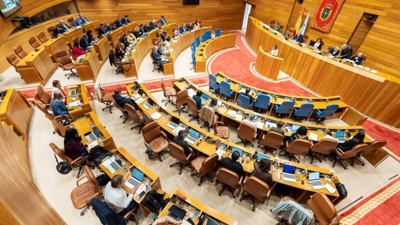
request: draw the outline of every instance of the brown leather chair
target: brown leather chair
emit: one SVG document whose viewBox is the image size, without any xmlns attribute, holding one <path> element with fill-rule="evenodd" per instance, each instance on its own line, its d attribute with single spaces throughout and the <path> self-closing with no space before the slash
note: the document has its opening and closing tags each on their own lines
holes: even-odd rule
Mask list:
<svg viewBox="0 0 400 225">
<path fill-rule="evenodd" d="M 272 189 L 273 188 L 270 188 L 268 184 L 254 176 L 249 176 L 251 177 L 246 178 L 243 186 L 244 190 L 241 197 L 239 201 L 241 201 L 246 198 L 251 197 L 252 203 L 252 211 L 255 211 L 255 203 L 254 198 L 256 198 L 261 201 L 264 205 L 265 200 L 268 200 L 270 196 Z"/>
<path fill-rule="evenodd" d="M 37 35 L 38 40 L 43 44 L 44 43 L 48 41 L 49 40 L 46 36 L 44 32 L 39 32 Z"/>
<path fill-rule="evenodd" d="M 380 148 L 384 147 L 387 143 L 387 141 L 385 140 L 376 140 L 368 144 L 368 148 L 360 152 L 360 154 L 364 156 L 364 155 L 375 154 L 376 151 Z"/>
<path fill-rule="evenodd" d="M 150 122 L 150 123 L 144 126 L 142 132 L 144 140 L 144 143 L 146 147 L 150 146 L 152 150 L 152 154 L 151 155 L 149 154 L 148 156 L 150 160 L 154 156 L 158 155 L 160 161 L 162 162 L 161 153 L 163 153 L 168 147 L 168 139 L 166 135 L 162 130 L 161 132 L 161 127 L 155 122 Z"/>
<path fill-rule="evenodd" d="M 190 111 L 189 116 L 192 117 L 189 121 L 190 122 L 195 119 L 196 119 L 199 124 L 199 111 L 200 111 L 197 106 L 197 104 L 192 98 L 188 97 L 187 98 L 187 106 L 189 113 Z"/>
<path fill-rule="evenodd" d="M 101 188 L 98 183 L 96 178 L 90 169 L 86 164 L 83 168 L 84 168 L 86 174 L 81 177 L 76 181 L 77 187 L 74 188 L 71 193 L 70 196 L 72 203 L 76 209 L 81 209 L 80 215 L 83 216 L 86 210 L 89 208 L 91 199 L 99 196 L 102 192 Z M 79 182 L 86 178 L 86 182 L 79 184 L 81 183 Z"/>
<path fill-rule="evenodd" d="M 51 121 L 52 120 L 56 117 L 51 113 L 49 111 L 46 107 L 41 101 L 37 100 L 36 99 L 35 104 L 45 115 L 45 117 Z"/>
<path fill-rule="evenodd" d="M 65 76 L 68 76 L 67 79 L 74 76 L 77 77 L 79 77 L 77 73 L 72 70 L 75 69 L 75 65 L 72 61 L 67 51 L 63 50 L 62 50 L 54 53 L 54 58 L 55 56 L 56 61 L 59 65 L 64 71 L 68 70 L 72 73 L 65 74 Z"/>
<path fill-rule="evenodd" d="M 36 50 L 41 44 L 40 44 L 34 36 L 32 36 L 31 38 L 30 36 L 29 43 L 32 47 L 32 48 Z"/>
<path fill-rule="evenodd" d="M 69 165 L 73 168 L 71 169 L 79 168 L 76 179 L 77 178 L 79 178 L 81 174 L 83 166 L 88 162 L 89 155 L 84 157 L 82 156 L 81 156 L 74 160 L 65 155 L 64 150 L 60 148 L 55 144 L 52 141 L 49 145 L 53 151 L 55 155 L 56 155 L 62 160 L 69 163 Z"/>
<path fill-rule="evenodd" d="M 54 130 L 60 137 L 64 138 L 65 137 L 66 129 L 67 131 L 67 126 L 65 126 L 60 123 L 54 118 L 52 121 L 52 123 Z"/>
<path fill-rule="evenodd" d="M 149 123 L 153 122 L 153 120 L 150 115 L 146 112 L 144 112 L 142 113 L 145 121 L 145 125 L 149 124 Z"/>
<path fill-rule="evenodd" d="M 154 50 L 150 49 L 150 56 L 152 61 L 153 67 L 152 71 L 153 73 L 156 69 L 157 70 L 159 74 L 162 69 L 161 66 L 161 63 L 156 61 L 155 60 L 152 54 L 152 51 Z"/>
<path fill-rule="evenodd" d="M 217 165 L 218 158 L 218 154 L 214 153 L 213 155 L 207 157 L 203 155 L 199 156 L 191 161 L 192 168 L 197 171 L 191 174 L 192 177 L 196 175 L 199 176 L 200 176 L 200 180 L 198 184 L 199 187 L 202 184 L 203 180 L 204 177 L 208 175 L 208 173 L 214 169 Z M 213 181 L 211 177 L 209 177 L 209 179 L 211 182 Z"/>
<path fill-rule="evenodd" d="M 185 88 L 185 90 L 179 91 L 176 98 L 172 99 L 171 103 L 178 109 L 173 112 L 178 112 L 179 116 L 180 116 L 181 111 L 188 112 L 184 110 L 185 108 L 186 103 L 187 103 L 188 92 Z"/>
<path fill-rule="evenodd" d="M 200 111 L 199 116 L 201 121 L 203 121 L 203 125 L 202 123 L 201 128 L 205 126 L 207 127 L 208 131 L 208 133 L 210 129 L 213 125 L 215 118 L 214 119 L 215 113 L 212 107 L 207 106 L 203 106 Z"/>
<path fill-rule="evenodd" d="M 291 145 L 289 145 L 286 151 L 289 153 L 289 161 L 293 158 L 298 162 L 300 162 L 300 160 L 295 157 L 295 155 L 299 155 L 299 156 L 303 155 L 304 156 L 312 146 L 311 142 L 307 140 L 305 140 L 297 139 L 293 141 Z"/>
<path fill-rule="evenodd" d="M 288 31 L 288 33 L 287 33 L 290 38 L 293 38 L 293 34 L 295 33 L 295 28 L 291 27 L 290 27 Z"/>
<path fill-rule="evenodd" d="M 339 225 L 340 218 L 335 207 L 325 194 L 318 192 L 317 192 L 313 194 L 315 195 L 310 196 L 310 198 L 307 202 L 314 214 L 314 215 L 321 225 Z"/>
<path fill-rule="evenodd" d="M 240 176 L 236 173 L 230 170 L 223 167 L 220 167 L 217 172 L 216 175 L 217 181 L 221 182 L 223 185 L 222 189 L 219 191 L 219 195 L 220 197 L 222 193 L 227 187 L 232 194 L 232 197 L 234 198 L 236 197 L 233 189 L 235 189 L 235 190 L 239 188 L 239 193 L 240 191 L 240 186 L 242 182 L 243 177 L 238 177 Z"/>
<path fill-rule="evenodd" d="M 48 27 L 47 30 L 51 38 L 52 37 L 53 39 L 54 35 L 54 28 L 56 27 L 52 25 Z"/>
<path fill-rule="evenodd" d="M 363 63 L 362 61 L 361 65 L 364 64 L 367 59 L 367 55 L 365 54 L 363 54 L 363 59 L 364 57 Z"/>
<path fill-rule="evenodd" d="M 101 110 L 103 111 L 107 109 L 109 109 L 110 113 L 112 113 L 112 107 L 115 107 L 112 101 L 112 93 L 106 93 L 104 89 L 101 86 L 100 89 L 101 96 L 99 100 L 100 102 L 105 104 L 107 106 Z"/>
<path fill-rule="evenodd" d="M 23 49 L 21 45 L 18 45 L 14 47 L 14 51 L 17 56 L 21 59 L 22 59 L 26 56 L 28 55 Z"/>
<path fill-rule="evenodd" d="M 136 122 L 136 125 L 131 127 L 131 131 L 132 130 L 137 126 L 139 126 L 139 130 L 138 133 L 140 134 L 145 122 L 141 111 L 140 110 L 136 110 L 133 106 L 127 103 L 125 103 L 124 107 L 127 113 L 128 117 L 129 118 L 134 121 L 135 124 Z"/>
<path fill-rule="evenodd" d="M 214 129 L 214 134 L 220 138 L 229 139 L 230 135 L 230 129 L 226 126 L 225 126 L 223 122 L 219 121 L 218 122 L 218 117 L 216 114 L 214 117 L 214 125 L 213 123 Z"/>
<path fill-rule="evenodd" d="M 360 152 L 365 151 L 368 147 L 368 145 L 364 143 L 354 146 L 351 150 L 344 152 L 339 148 L 336 148 L 336 152 L 337 156 L 336 156 L 333 164 L 332 166 L 333 168 L 338 160 L 346 170 L 347 168 L 348 167 L 344 164 L 344 160 L 350 158 L 352 159 L 351 165 L 354 165 L 354 162 L 356 158 L 364 167 L 364 162 L 360 161 L 357 157 L 358 156 Z"/>
<path fill-rule="evenodd" d="M 338 141 L 333 139 L 323 139 L 318 142 L 318 143 L 313 145 L 311 149 L 311 159 L 310 163 L 313 164 L 313 160 L 315 156 L 321 163 L 322 161 L 322 159 L 317 156 L 316 153 L 319 153 L 324 155 L 328 155 L 337 147 L 338 143 Z"/>
<path fill-rule="evenodd" d="M 111 99 L 113 103 L 114 106 L 121 111 L 122 115 L 119 115 L 121 116 L 119 117 L 124 119 L 123 123 L 125 123 L 128 118 L 127 113 L 125 109 L 119 106 L 113 97 L 111 97 Z"/>
<path fill-rule="evenodd" d="M 7 56 L 6 57 L 7 61 L 14 67 L 17 72 L 18 72 L 17 69 L 17 67 L 16 67 L 19 62 L 20 62 L 20 58 L 16 57 L 18 56 L 13 53 L 11 53 Z"/>
<path fill-rule="evenodd" d="M 171 97 L 176 97 L 177 94 L 175 89 L 171 86 L 166 86 L 163 79 L 161 79 L 161 84 L 164 96 L 165 97 L 168 99 L 163 99 L 162 102 L 166 102 L 165 107 L 170 101 L 171 103 Z"/>
<path fill-rule="evenodd" d="M 39 85 L 36 90 L 35 97 L 37 100 L 44 104 L 46 108 L 50 108 L 51 95 L 44 91 L 44 90 L 42 85 Z"/>
<path fill-rule="evenodd" d="M 73 40 L 74 43 L 77 43 L 75 42 L 79 43 L 79 40 L 77 36 L 74 36 L 72 40 Z"/>
<path fill-rule="evenodd" d="M 309 35 L 308 34 L 304 34 L 303 37 L 303 43 L 307 43 L 308 39 L 309 39 Z"/>
<path fill-rule="evenodd" d="M 242 122 L 239 126 L 237 133 L 238 137 L 241 141 L 235 144 L 242 143 L 244 144 L 244 147 L 246 147 L 246 144 L 250 144 L 253 148 L 254 146 L 252 142 L 255 138 L 255 135 L 256 131 L 254 127 L 246 123 Z"/>
<path fill-rule="evenodd" d="M 74 27 L 75 25 L 74 26 L 74 21 L 73 17 L 68 17 L 67 20 L 67 22 L 70 27 Z"/>
<path fill-rule="evenodd" d="M 192 153 L 187 156 L 185 154 L 183 147 L 177 144 L 172 141 L 170 141 L 168 145 L 169 153 L 169 155 L 178 160 L 178 162 L 171 164 L 170 167 L 177 165 L 179 165 L 180 166 L 179 175 L 183 172 L 182 171 L 183 166 L 188 165 L 190 159 L 192 155 Z"/>
<path fill-rule="evenodd" d="M 269 131 L 266 135 L 263 136 L 260 142 L 261 147 L 262 146 L 264 146 L 265 150 L 264 153 L 265 153 L 270 149 L 274 149 L 278 150 L 281 148 L 283 141 L 284 137 L 285 136 L 281 134 L 273 131 Z M 272 150 L 272 152 L 274 156 L 274 152 Z"/>
<path fill-rule="evenodd" d="M 274 28 L 276 23 L 276 20 L 273 19 L 269 21 L 269 26 L 272 28 Z"/>
</svg>

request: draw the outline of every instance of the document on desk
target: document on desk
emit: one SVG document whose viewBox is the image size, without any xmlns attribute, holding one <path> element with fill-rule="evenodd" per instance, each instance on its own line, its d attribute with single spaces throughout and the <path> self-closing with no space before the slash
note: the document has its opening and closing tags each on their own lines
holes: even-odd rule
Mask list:
<svg viewBox="0 0 400 225">
<path fill-rule="evenodd" d="M 236 112 L 232 110 L 229 110 L 228 113 L 229 116 L 232 117 L 236 117 Z"/>
<path fill-rule="evenodd" d="M 267 120 L 266 125 L 268 128 L 276 127 L 277 126 L 276 123 L 268 122 Z"/>
<path fill-rule="evenodd" d="M 334 188 L 328 183 L 327 183 L 324 185 L 327 190 L 332 194 L 336 192 L 335 188 Z"/>
<path fill-rule="evenodd" d="M 134 101 L 138 104 L 139 104 L 143 102 L 144 101 L 143 98 L 140 98 Z"/>
<path fill-rule="evenodd" d="M 220 159 L 221 158 L 223 158 L 221 157 L 225 154 L 225 150 L 219 149 L 218 148 L 217 152 L 216 152 Z"/>
<path fill-rule="evenodd" d="M 117 164 L 118 167 L 114 167 L 120 169 L 118 168 L 120 168 L 118 164 L 115 161 L 115 160 L 114 156 L 112 156 L 103 162 L 102 163 L 113 175 L 117 170 L 113 168 L 113 166 L 110 164 Z"/>
<path fill-rule="evenodd" d="M 241 115 L 236 115 L 236 120 L 240 120 L 240 122 L 243 118 L 243 116 Z"/>
<path fill-rule="evenodd" d="M 325 135 L 324 137 L 325 139 L 338 140 L 330 135 Z"/>
<path fill-rule="evenodd" d="M 179 134 L 177 133 L 181 130 L 184 130 L 184 128 L 180 126 L 177 126 L 173 131 L 174 134 Z"/>
<path fill-rule="evenodd" d="M 188 92 L 188 96 L 192 98 L 193 96 L 194 94 L 195 96 L 195 92 L 194 89 L 189 89 Z"/>
<path fill-rule="evenodd" d="M 316 141 L 318 140 L 318 135 L 312 132 L 310 132 L 309 138 L 311 139 L 309 140 Z"/>
<path fill-rule="evenodd" d="M 137 99 L 141 97 L 141 95 L 140 95 L 137 93 L 133 95 L 133 99 Z"/>
<path fill-rule="evenodd" d="M 69 109 L 71 107 L 75 107 L 81 105 L 81 104 L 80 100 L 79 100 L 72 102 L 68 104 Z"/>
<path fill-rule="evenodd" d="M 262 129 L 264 125 L 264 122 L 258 121 L 257 123 L 257 127 L 258 129 Z"/>
<path fill-rule="evenodd" d="M 158 112 L 154 112 L 151 116 L 152 119 L 156 120 L 160 118 L 161 116 L 162 115 Z"/>
<path fill-rule="evenodd" d="M 95 140 L 89 144 L 88 147 L 89 150 L 94 147 L 98 145 L 98 144 L 97 140 Z"/>
</svg>

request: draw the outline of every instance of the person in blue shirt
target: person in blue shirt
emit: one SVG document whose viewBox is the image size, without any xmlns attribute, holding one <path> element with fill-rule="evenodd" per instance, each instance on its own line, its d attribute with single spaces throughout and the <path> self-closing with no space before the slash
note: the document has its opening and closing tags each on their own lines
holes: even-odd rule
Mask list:
<svg viewBox="0 0 400 225">
<path fill-rule="evenodd" d="M 79 13 L 78 19 L 79 18 L 82 24 L 85 24 L 86 23 L 90 21 L 85 17 L 81 14 L 83 13 Z"/>
<path fill-rule="evenodd" d="M 90 45 L 88 38 L 88 37 L 85 33 L 80 40 L 79 44 L 82 49 L 86 50 Z"/>
<path fill-rule="evenodd" d="M 118 28 L 123 26 L 123 24 L 120 18 L 118 17 L 115 23 L 117 29 Z"/>
<path fill-rule="evenodd" d="M 122 19 L 122 24 L 126 24 L 130 23 L 130 21 L 128 17 L 128 15 L 124 15 L 126 16 Z"/>
<path fill-rule="evenodd" d="M 356 55 L 351 57 L 350 60 L 353 60 L 356 65 L 361 65 L 364 61 L 365 60 L 364 57 L 363 53 L 359 53 Z"/>
<path fill-rule="evenodd" d="M 97 29 L 98 36 L 99 38 L 103 36 L 107 32 L 106 29 L 107 31 L 105 24 L 100 24 L 98 31 Z"/>
<path fill-rule="evenodd" d="M 107 26 L 106 31 L 109 32 L 110 32 L 116 29 L 115 26 L 115 24 L 113 23 L 111 23 Z"/>
<path fill-rule="evenodd" d="M 202 107 L 202 102 L 201 95 L 202 97 L 202 92 L 201 90 L 197 90 L 196 95 L 193 95 L 193 99 L 196 103 L 197 104 L 197 108 L 200 110 Z"/>
<path fill-rule="evenodd" d="M 162 15 L 160 19 L 161 26 L 163 26 L 167 24 L 167 21 L 166 21 L 164 16 Z"/>
<path fill-rule="evenodd" d="M 57 38 L 58 36 L 59 35 L 64 33 L 64 31 L 61 26 L 60 24 L 57 24 L 54 29 L 53 32 L 53 37 Z"/>
<path fill-rule="evenodd" d="M 154 57 L 154 61 L 160 64 L 161 70 L 163 70 L 163 66 L 164 62 L 162 60 L 162 56 L 159 52 L 158 49 L 160 48 L 156 45 L 154 46 L 153 47 L 152 54 L 151 52 L 153 59 Z"/>
<path fill-rule="evenodd" d="M 60 20 L 60 24 L 62 28 L 63 32 L 67 31 L 72 28 L 66 24 L 63 20 Z"/>
<path fill-rule="evenodd" d="M 62 96 L 61 92 L 55 92 L 53 95 L 53 99 L 51 99 L 50 104 L 51 107 L 54 115 L 56 116 L 61 115 L 69 115 L 68 109 L 65 104 L 63 100 L 63 96 Z"/>
<path fill-rule="evenodd" d="M 83 25 L 83 23 L 79 17 L 77 17 L 74 21 L 74 26 L 79 26 Z"/>
<path fill-rule="evenodd" d="M 186 32 L 186 24 L 183 24 L 179 29 L 180 33 L 182 34 Z"/>
</svg>

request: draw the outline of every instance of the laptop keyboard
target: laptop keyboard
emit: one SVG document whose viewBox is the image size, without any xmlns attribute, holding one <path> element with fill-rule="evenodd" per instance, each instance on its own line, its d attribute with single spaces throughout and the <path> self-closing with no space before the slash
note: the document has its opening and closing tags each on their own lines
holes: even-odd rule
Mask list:
<svg viewBox="0 0 400 225">
<path fill-rule="evenodd" d="M 283 174 L 283 180 L 292 182 L 296 182 L 295 176 L 294 174 L 284 173 Z"/>
<path fill-rule="evenodd" d="M 178 125 L 177 124 L 173 122 L 169 122 L 167 126 L 173 129 L 175 129 Z"/>
<path fill-rule="evenodd" d="M 120 168 L 118 164 L 115 162 L 113 162 L 110 164 L 111 166 L 114 170 L 118 170 Z"/>
<path fill-rule="evenodd" d="M 197 139 L 191 136 L 189 136 L 185 139 L 190 143 L 193 144 Z"/>
<path fill-rule="evenodd" d="M 144 106 L 147 110 L 148 109 L 152 107 L 153 106 L 148 103 L 145 103 Z"/>
<path fill-rule="evenodd" d="M 131 178 L 128 179 L 128 182 L 134 186 L 137 186 L 140 182 L 135 179 L 131 177 Z"/>
</svg>

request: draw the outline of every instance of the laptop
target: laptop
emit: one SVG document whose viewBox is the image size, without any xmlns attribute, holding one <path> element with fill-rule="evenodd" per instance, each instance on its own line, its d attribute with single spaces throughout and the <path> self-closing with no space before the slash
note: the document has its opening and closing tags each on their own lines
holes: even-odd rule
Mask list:
<svg viewBox="0 0 400 225">
<path fill-rule="evenodd" d="M 301 126 L 298 125 L 292 124 L 291 128 L 293 132 L 297 131 L 297 129 Z"/>
<path fill-rule="evenodd" d="M 206 225 L 219 225 L 219 223 L 218 223 L 214 220 L 209 217 L 208 218 Z"/>
<path fill-rule="evenodd" d="M 96 134 L 92 132 L 87 132 L 89 133 L 85 133 L 84 135 L 87 141 L 90 142 L 88 141 L 93 141 L 97 139 L 97 138 Z"/>
<path fill-rule="evenodd" d="M 269 156 L 259 153 L 257 157 L 257 159 L 258 161 L 262 159 L 267 159 L 268 160 L 271 158 Z"/>
<path fill-rule="evenodd" d="M 168 210 L 168 215 L 172 217 L 177 220 L 183 220 L 185 215 L 186 215 L 186 211 L 183 209 L 175 205 L 172 205 Z"/>
<path fill-rule="evenodd" d="M 346 142 L 345 141 L 345 134 L 344 130 L 339 130 L 337 131 L 336 132 L 336 138 L 339 142 L 340 143 Z"/>
<path fill-rule="evenodd" d="M 141 184 L 142 181 L 144 176 L 144 173 L 136 168 L 134 168 L 132 172 L 132 174 L 130 178 L 126 181 L 125 180 L 125 185 L 130 189 L 137 186 L 137 185 Z"/>
<path fill-rule="evenodd" d="M 110 166 L 116 171 L 120 169 L 121 167 L 122 162 L 117 156 L 113 155 L 114 156 L 110 157 L 110 162 L 111 160 Z"/>
<path fill-rule="evenodd" d="M 325 188 L 323 184 L 321 183 L 320 178 L 320 173 L 318 172 L 309 172 L 309 178 L 308 176 L 311 186 L 314 188 L 312 189 L 318 190 L 316 189 L 321 189 Z"/>
<path fill-rule="evenodd" d="M 210 97 L 206 94 L 204 92 L 201 96 L 201 98 L 203 101 L 207 101 L 209 98 Z"/>
<path fill-rule="evenodd" d="M 243 152 L 243 150 L 236 147 L 232 147 L 231 152 L 232 154 L 234 151 L 238 151 L 240 156 L 242 156 Z"/>
<path fill-rule="evenodd" d="M 75 98 L 76 96 L 76 90 L 72 90 L 69 92 L 70 98 Z"/>
<path fill-rule="evenodd" d="M 148 102 L 144 104 L 144 107 L 147 109 L 151 108 L 153 106 L 154 102 L 151 98 L 148 98 Z"/>
<path fill-rule="evenodd" d="M 283 174 L 283 180 L 291 182 L 296 182 L 296 178 L 294 174 L 294 173 L 296 169 L 296 167 L 295 166 L 287 165 L 283 165 L 283 171 L 282 176 Z"/>
<path fill-rule="evenodd" d="M 167 126 L 173 129 L 176 129 L 174 128 L 178 127 L 179 123 L 180 123 L 180 119 L 174 116 L 172 116 L 171 120 L 168 124 Z"/>
<path fill-rule="evenodd" d="M 199 137 L 200 133 L 197 131 L 193 129 L 189 129 L 189 132 L 186 138 L 187 141 L 192 144 L 196 142 L 196 141 Z"/>
</svg>

